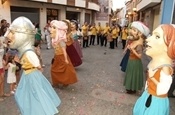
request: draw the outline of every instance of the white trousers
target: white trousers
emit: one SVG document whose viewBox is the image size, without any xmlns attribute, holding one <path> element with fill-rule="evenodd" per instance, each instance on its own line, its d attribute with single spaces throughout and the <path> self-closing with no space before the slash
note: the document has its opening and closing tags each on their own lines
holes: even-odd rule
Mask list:
<svg viewBox="0 0 175 115">
<path fill-rule="evenodd" d="M 48 35 L 46 36 L 47 48 L 50 49 L 51 47 L 51 40 L 50 35 Z"/>
</svg>

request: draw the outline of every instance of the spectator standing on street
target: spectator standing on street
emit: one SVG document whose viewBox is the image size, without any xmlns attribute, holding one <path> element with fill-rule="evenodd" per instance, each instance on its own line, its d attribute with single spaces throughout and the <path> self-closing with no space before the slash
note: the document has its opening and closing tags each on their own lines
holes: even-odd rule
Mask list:
<svg viewBox="0 0 175 115">
<path fill-rule="evenodd" d="M 97 30 L 97 45 L 99 45 L 101 43 L 102 35 L 103 28 L 101 27 L 101 23 L 99 21 L 97 28 L 96 26 Z"/>
<path fill-rule="evenodd" d="M 94 45 L 97 33 L 97 29 L 95 24 L 94 22 L 90 28 L 91 35 L 90 36 L 90 44 L 88 45 Z"/>
<path fill-rule="evenodd" d="M 47 24 L 44 29 L 45 35 L 46 36 L 47 48 L 45 48 L 49 50 L 51 47 L 51 43 L 50 30 L 50 21 L 52 20 L 48 20 Z"/>
<path fill-rule="evenodd" d="M 45 67 L 45 64 L 44 66 L 43 61 L 41 53 L 40 42 L 39 41 L 35 41 L 34 46 L 34 48 L 35 52 L 39 59 L 40 63 L 42 67 Z"/>
<path fill-rule="evenodd" d="M 127 35 L 128 37 L 127 33 L 128 35 L 128 31 L 126 27 L 123 27 L 122 30 L 121 34 L 122 42 L 122 49 L 124 49 L 126 45 Z"/>
<path fill-rule="evenodd" d="M 114 47 L 118 47 L 118 42 L 120 39 L 119 35 L 120 37 L 120 29 L 119 25 L 116 24 L 115 26 L 116 30 L 116 37 L 113 39 L 114 43 Z"/>
<path fill-rule="evenodd" d="M 105 25 L 102 35 L 101 46 L 105 46 L 106 48 L 107 42 L 107 37 L 110 32 L 111 29 L 110 28 L 109 23 L 106 23 L 106 27 Z"/>
<path fill-rule="evenodd" d="M 41 47 L 41 41 L 42 41 L 41 37 L 42 35 L 41 30 L 38 22 L 35 26 L 36 32 L 35 36 L 35 40 L 38 44 L 39 42 L 40 49 Z"/>
<path fill-rule="evenodd" d="M 4 90 L 4 83 L 5 81 L 4 80 L 5 70 L 4 66 L 5 68 L 6 63 L 5 58 L 6 60 L 5 55 L 5 53 L 3 43 L 1 39 L 0 42 L 0 101 L 3 101 L 5 99 L 3 98 L 11 95 L 5 93 Z"/>
<path fill-rule="evenodd" d="M 83 40 L 83 48 L 90 47 L 88 46 L 89 44 L 88 43 L 90 42 L 88 42 L 89 40 L 88 32 L 89 28 L 87 24 L 87 22 L 85 22 L 81 29 Z"/>
<path fill-rule="evenodd" d="M 4 35 L 7 29 L 7 21 L 4 19 L 2 19 L 1 22 L 0 33 L 0 37 Z"/>
<path fill-rule="evenodd" d="M 10 87 L 9 90 L 10 88 L 10 93 L 8 94 L 13 95 L 15 93 L 16 87 L 15 88 L 16 80 L 16 64 L 14 58 L 14 56 L 10 56 L 8 60 L 7 65 L 6 64 L 5 69 L 7 69 L 7 82 L 10 86 Z"/>
<path fill-rule="evenodd" d="M 16 73 L 15 71 L 16 77 L 16 87 L 17 87 L 20 80 L 21 74 L 21 65 L 19 60 L 20 60 L 18 55 L 16 54 L 14 58 L 15 59 L 16 67 Z"/>
<path fill-rule="evenodd" d="M 112 38 L 110 42 L 110 47 L 108 48 L 113 49 L 115 48 L 115 44 L 114 46 L 115 42 L 117 42 L 117 40 L 116 40 L 118 36 L 118 27 L 117 29 L 116 25 L 113 25 L 111 29 L 111 36 Z"/>
</svg>

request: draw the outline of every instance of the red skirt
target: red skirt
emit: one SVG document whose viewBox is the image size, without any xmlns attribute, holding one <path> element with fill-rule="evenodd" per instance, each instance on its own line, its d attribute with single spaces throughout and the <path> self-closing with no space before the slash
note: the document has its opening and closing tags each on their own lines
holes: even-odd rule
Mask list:
<svg viewBox="0 0 175 115">
<path fill-rule="evenodd" d="M 72 43 L 71 45 L 67 46 L 66 50 L 69 57 L 74 67 L 76 67 L 82 64 L 82 61 L 74 46 Z"/>
</svg>

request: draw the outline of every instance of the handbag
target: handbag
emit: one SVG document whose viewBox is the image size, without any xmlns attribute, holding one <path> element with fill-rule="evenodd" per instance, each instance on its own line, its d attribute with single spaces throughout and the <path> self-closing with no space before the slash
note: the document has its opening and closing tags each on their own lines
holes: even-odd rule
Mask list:
<svg viewBox="0 0 175 115">
<path fill-rule="evenodd" d="M 52 58 L 51 63 L 52 65 L 54 62 L 54 58 Z"/>
</svg>

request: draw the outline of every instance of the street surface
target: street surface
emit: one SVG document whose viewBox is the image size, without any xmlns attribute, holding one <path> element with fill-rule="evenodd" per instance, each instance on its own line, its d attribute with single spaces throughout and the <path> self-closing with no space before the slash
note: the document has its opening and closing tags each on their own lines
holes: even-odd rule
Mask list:
<svg viewBox="0 0 175 115">
<path fill-rule="evenodd" d="M 101 47 L 96 45 L 94 46 L 90 46 L 90 48 L 86 48 L 82 49 L 83 51 L 83 64 L 76 68 L 77 74 L 79 81 L 75 84 L 71 85 L 66 88 L 61 89 L 55 88 L 55 90 L 59 96 L 62 102 L 60 106 L 58 107 L 59 113 L 58 115 L 132 115 L 132 110 L 135 102 L 138 98 L 142 92 L 142 91 L 136 94 L 132 95 L 126 94 L 123 84 L 124 77 L 125 73 L 121 72 L 119 64 L 123 56 L 121 46 L 119 43 L 119 48 L 112 50 L 107 47 Z M 13 96 L 7 98 L 2 102 L 0 102 L 0 115 L 21 115 L 18 109 Z M 42 49 L 43 61 L 46 66 L 43 73 L 51 83 L 50 74 L 50 66 L 51 60 L 53 56 L 53 49 L 49 50 L 46 50 L 46 45 L 42 43 Z M 169 115 L 175 115 L 175 99 L 171 97 L 170 102 L 171 108 L 170 106 L 171 114 Z M 145 70 L 149 59 L 143 56 L 143 64 Z M 5 89 L 7 93 L 9 86 L 5 83 Z"/>
</svg>

